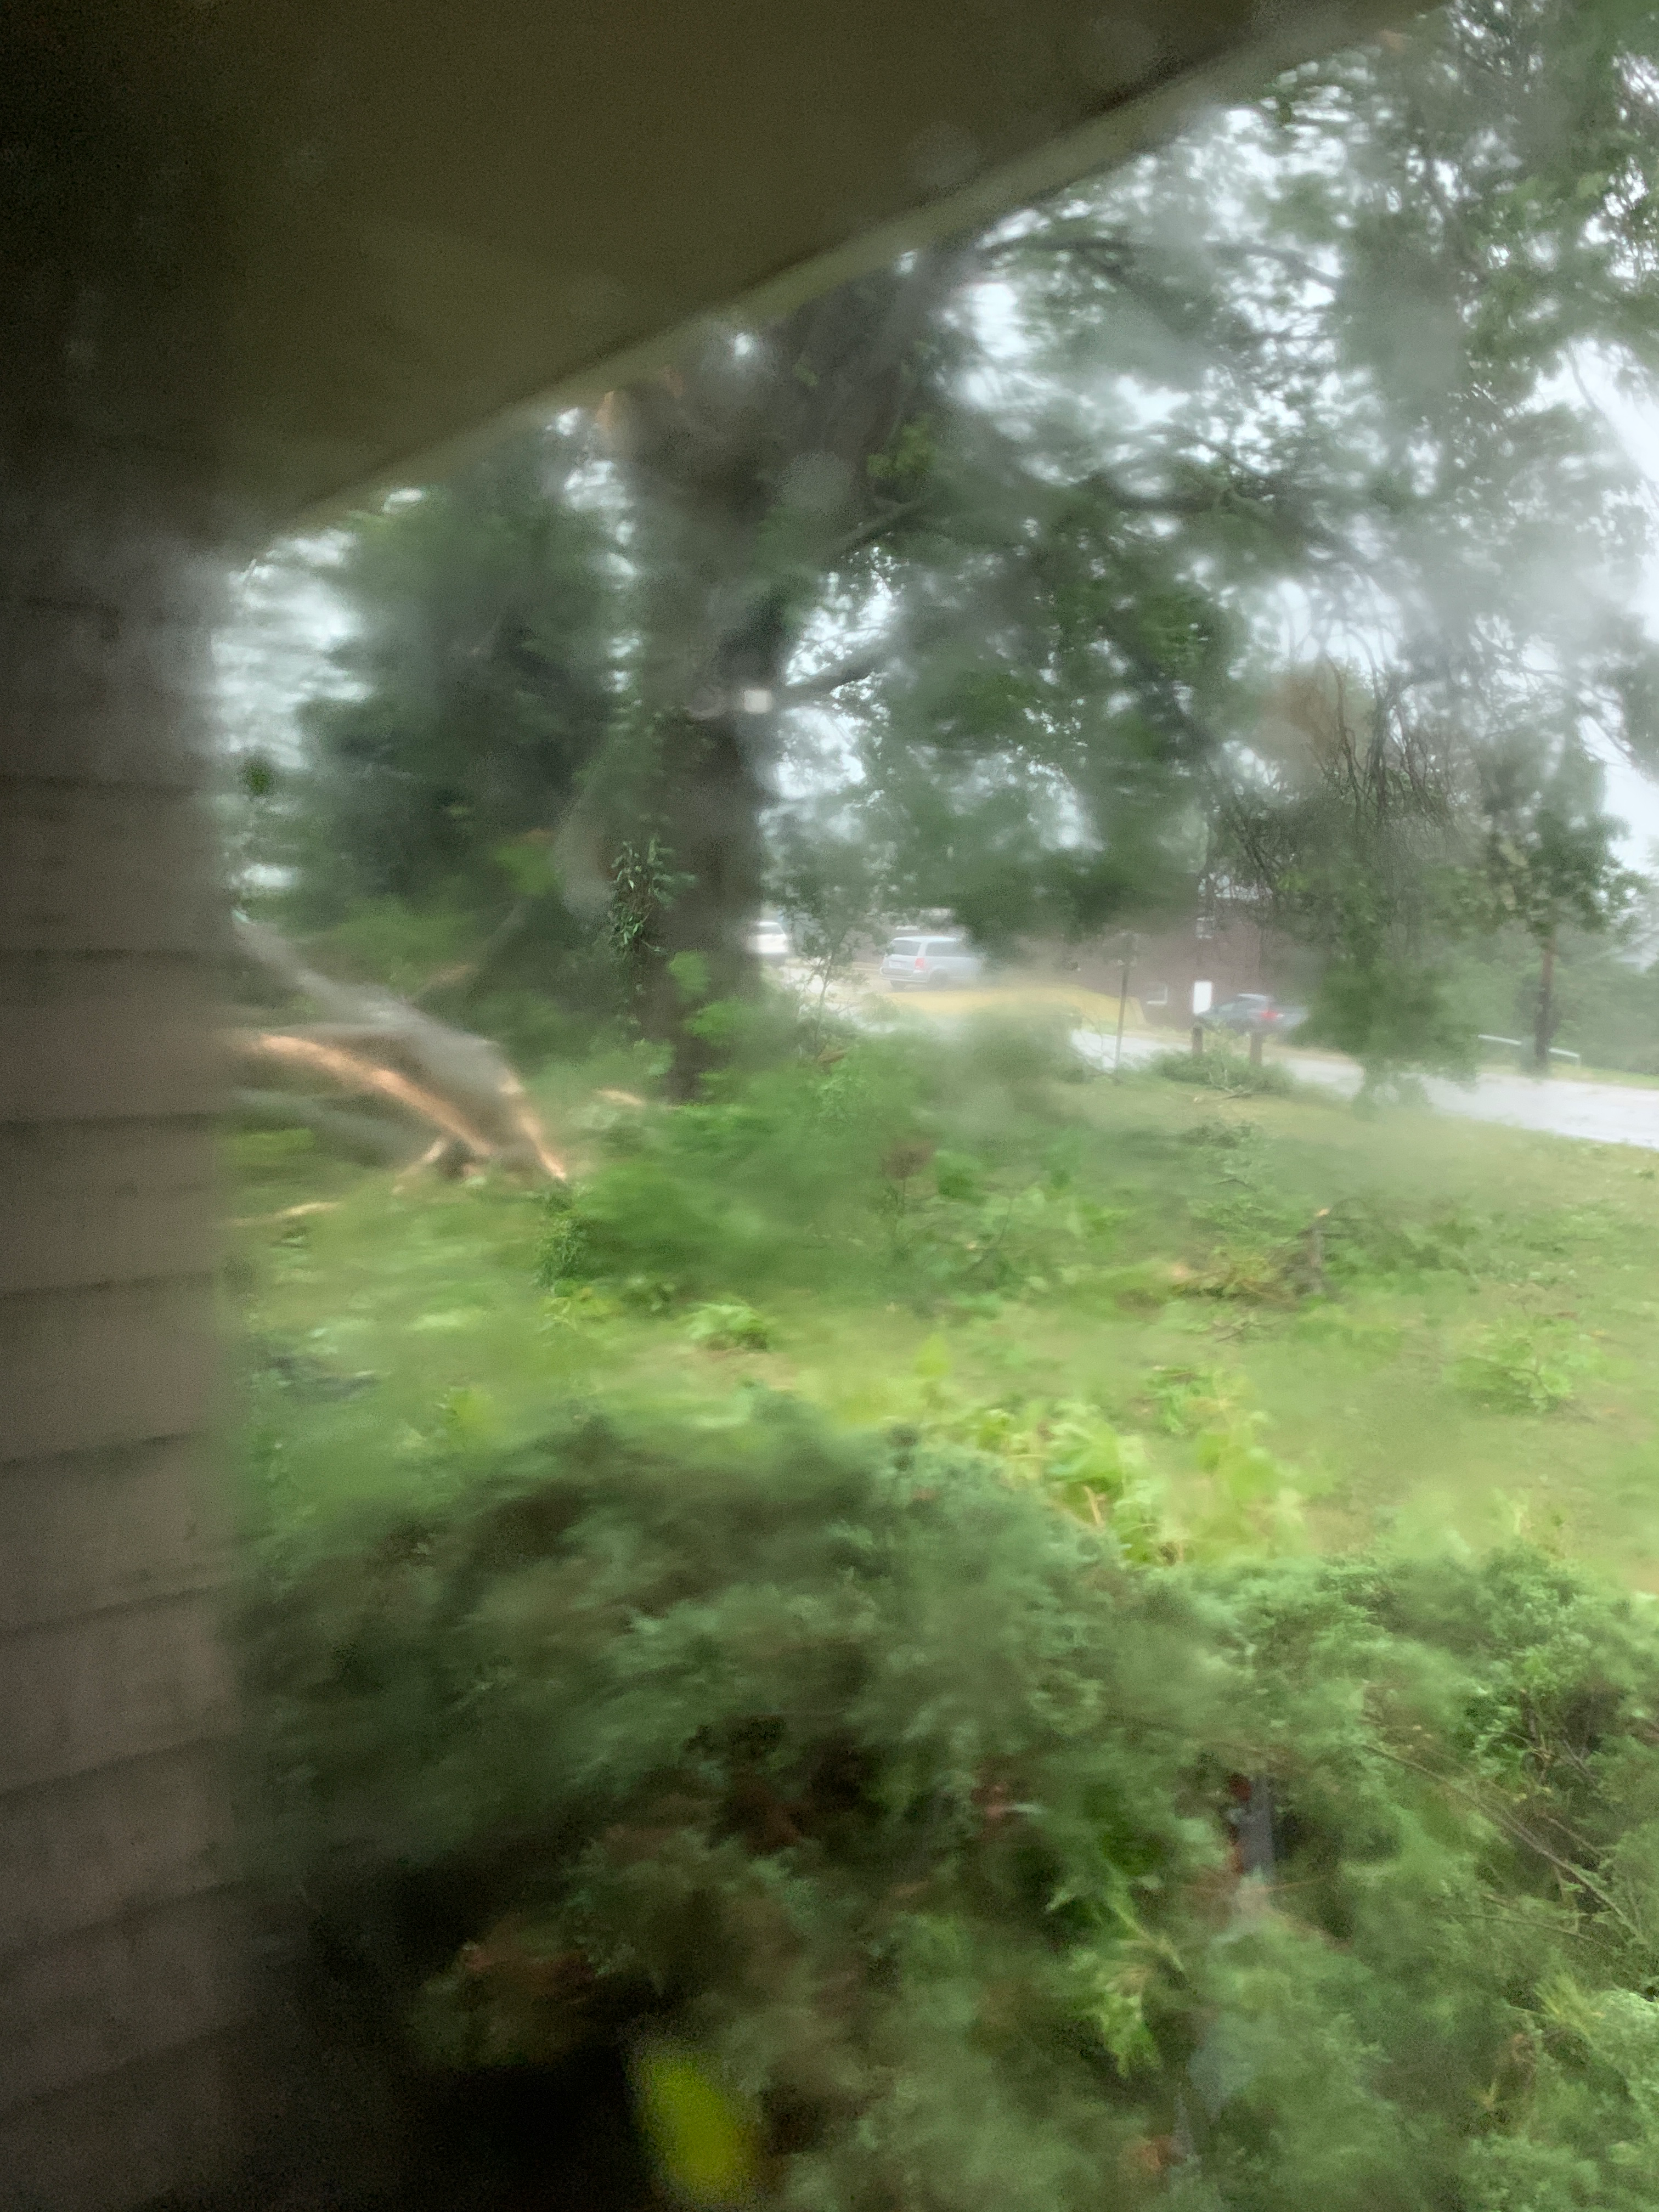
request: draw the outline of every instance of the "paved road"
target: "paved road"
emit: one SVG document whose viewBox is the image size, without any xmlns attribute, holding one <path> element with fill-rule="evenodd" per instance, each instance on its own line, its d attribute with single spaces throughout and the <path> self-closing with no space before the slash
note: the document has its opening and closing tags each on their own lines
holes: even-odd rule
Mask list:
<svg viewBox="0 0 1659 2212">
<path fill-rule="evenodd" d="M 1541 1082 L 1516 1073 L 1486 1072 L 1468 1087 L 1440 1079 L 1429 1079 L 1425 1086 L 1431 1103 L 1440 1110 L 1469 1118 L 1504 1123 L 1561 1136 L 1659 1150 L 1659 1089 L 1616 1085 L 1563 1076 Z M 1285 1052 L 1272 1058 L 1301 1079 L 1352 1097 L 1359 1087 L 1360 1071 L 1352 1061 L 1309 1052 Z M 1168 1042 L 1126 1035 L 1123 1054 L 1127 1064 L 1143 1065 L 1171 1048 Z M 1085 1056 L 1109 1065 L 1113 1042 L 1081 1030 L 1074 1034 L 1073 1043 Z"/>
<path fill-rule="evenodd" d="M 1425 1085 L 1432 1105 L 1447 1113 L 1571 1138 L 1659 1150 L 1659 1090 L 1601 1083 L 1563 1075 L 1542 1082 L 1516 1073 L 1485 1072 L 1468 1087 L 1441 1079 L 1429 1079 Z M 1362 1074 L 1356 1064 L 1335 1055 L 1291 1050 L 1273 1053 L 1273 1060 L 1304 1080 L 1352 1097 L 1358 1090 Z M 832 987 L 830 1004 L 855 1020 L 880 1019 L 886 998 L 857 981 Z M 1125 1065 L 1143 1065 L 1182 1045 L 1178 1034 L 1160 1036 L 1126 1034 L 1122 1048 Z M 1095 1030 L 1073 1031 L 1073 1043 L 1083 1056 L 1105 1066 L 1112 1063 L 1114 1039 Z M 941 1010 L 930 1005 L 931 1018 L 949 1020 Z"/>
</svg>

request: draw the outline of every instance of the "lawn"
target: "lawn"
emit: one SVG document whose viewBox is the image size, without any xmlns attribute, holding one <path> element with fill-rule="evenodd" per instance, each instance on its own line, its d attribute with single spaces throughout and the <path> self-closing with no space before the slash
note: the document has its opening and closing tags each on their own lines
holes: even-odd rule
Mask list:
<svg viewBox="0 0 1659 2212">
<path fill-rule="evenodd" d="M 274 1900 L 308 1926 L 325 1984 L 386 2055 L 432 2203 L 1065 2208 L 1095 2205 L 1649 2208 L 1659 1954 L 1659 1613 L 1549 1556 L 1567 1552 L 1659 1590 L 1650 1335 L 1659 1302 L 1659 1179 L 1650 1157 L 1405 1112 L 1373 1117 L 1218 1054 L 1113 1079 L 1080 1073 L 1058 1029 L 901 1024 L 805 1054 L 772 1052 L 690 1107 L 657 1102 L 643 1053 L 550 1071 L 539 1101 L 574 1170 L 568 1189 L 409 1179 L 334 1165 L 283 1135 L 228 1139 L 239 1194 L 227 1290 L 245 1346 L 250 1547 L 245 1655 L 266 1812 L 258 1866 Z"/>
<path fill-rule="evenodd" d="M 1224 1073 L 1068 1080 L 1051 1036 L 1005 1030 L 945 1040 L 853 1040 L 815 1061 L 756 1072 L 687 1115 L 653 1103 L 640 1056 L 620 1053 L 547 1076 L 540 1102 L 574 1160 L 574 1205 L 504 1182 L 411 1183 L 325 1161 L 297 1137 L 228 1139 L 237 1196 L 229 1287 L 248 1349 L 246 1401 L 255 1511 L 295 1528 L 463 1480 L 469 1451 L 532 1435 L 574 1405 L 624 1402 L 719 1424 L 765 1390 L 798 1395 L 848 1426 L 906 1425 L 973 1444 L 1068 1486 L 1074 1505 L 1129 1479 L 1154 1493 L 1176 1544 L 1493 1541 L 1520 1530 L 1659 1591 L 1659 1371 L 1646 1356 L 1659 1310 L 1659 1176 L 1650 1156 L 1406 1112 L 1370 1119 L 1313 1095 L 1251 1095 Z"/>
</svg>

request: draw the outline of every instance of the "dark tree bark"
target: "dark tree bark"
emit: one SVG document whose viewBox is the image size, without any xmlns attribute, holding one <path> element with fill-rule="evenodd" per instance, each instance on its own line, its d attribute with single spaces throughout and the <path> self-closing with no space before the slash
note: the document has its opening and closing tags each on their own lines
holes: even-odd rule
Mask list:
<svg viewBox="0 0 1659 2212">
<path fill-rule="evenodd" d="M 766 788 L 750 741 L 731 716 L 705 724 L 684 717 L 668 725 L 659 805 L 670 846 L 671 867 L 684 879 L 656 918 L 653 943 L 643 964 L 640 1014 L 646 1034 L 674 1045 L 670 1088 L 679 1097 L 689 1096 L 719 1055 L 714 1044 L 686 1024 L 700 1003 L 744 997 L 754 991 L 759 970 L 746 941 L 745 924 L 758 908 L 763 896 L 763 857 L 759 823 Z M 697 957 L 702 976 L 688 979 L 674 964 L 684 953 Z"/>
</svg>

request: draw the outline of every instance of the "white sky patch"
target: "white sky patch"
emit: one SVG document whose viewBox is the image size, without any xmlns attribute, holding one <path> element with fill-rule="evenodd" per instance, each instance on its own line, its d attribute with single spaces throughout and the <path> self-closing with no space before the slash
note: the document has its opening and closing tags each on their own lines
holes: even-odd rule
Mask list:
<svg viewBox="0 0 1659 2212">
<path fill-rule="evenodd" d="M 1659 404 L 1624 390 L 1607 363 L 1590 357 L 1580 363 L 1575 382 L 1578 393 L 1600 410 L 1644 481 L 1651 501 L 1659 507 Z M 1626 865 L 1639 869 L 1652 867 L 1659 845 L 1659 781 L 1607 746 L 1595 747 L 1605 767 L 1607 809 L 1627 825 L 1621 854 Z M 1635 610 L 1650 635 L 1659 635 L 1659 554 L 1648 562 L 1634 600 Z"/>
<path fill-rule="evenodd" d="M 300 707 L 313 697 L 347 696 L 353 687 L 334 665 L 331 655 L 356 627 L 350 610 L 325 573 L 344 542 L 337 532 L 281 544 L 233 579 L 231 618 L 216 636 L 214 658 L 222 744 L 234 754 L 262 752 L 276 763 L 293 763 L 300 758 L 304 743 L 295 718 Z"/>
</svg>

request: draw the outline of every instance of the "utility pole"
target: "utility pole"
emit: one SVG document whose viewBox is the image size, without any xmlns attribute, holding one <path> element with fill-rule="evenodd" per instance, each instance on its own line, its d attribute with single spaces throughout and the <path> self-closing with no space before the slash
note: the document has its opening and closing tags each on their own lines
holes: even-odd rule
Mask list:
<svg viewBox="0 0 1659 2212">
<path fill-rule="evenodd" d="M 1550 1073 L 1551 1038 L 1553 1028 L 1553 971 L 1555 958 L 1555 933 L 1553 927 L 1541 945 L 1540 978 L 1534 1032 L 1534 1066 L 1536 1074 L 1546 1076 Z"/>
</svg>

